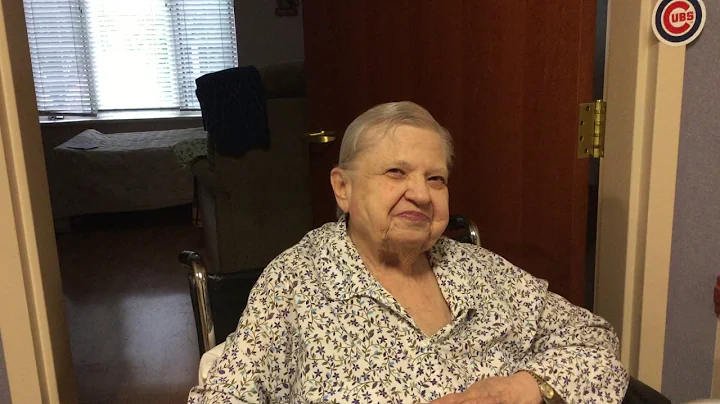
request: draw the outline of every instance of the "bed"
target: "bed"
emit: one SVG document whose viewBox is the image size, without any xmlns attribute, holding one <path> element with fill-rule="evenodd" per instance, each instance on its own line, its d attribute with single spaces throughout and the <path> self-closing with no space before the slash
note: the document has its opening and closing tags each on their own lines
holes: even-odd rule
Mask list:
<svg viewBox="0 0 720 404">
<path fill-rule="evenodd" d="M 86 130 L 64 143 L 54 148 L 48 162 L 48 176 L 54 218 L 59 221 L 73 216 L 97 213 L 148 210 L 191 203 L 193 199 L 193 175 L 189 168 L 191 161 L 207 152 L 207 135 L 203 128 L 190 128 L 174 130 L 105 134 L 93 129 Z"/>
</svg>

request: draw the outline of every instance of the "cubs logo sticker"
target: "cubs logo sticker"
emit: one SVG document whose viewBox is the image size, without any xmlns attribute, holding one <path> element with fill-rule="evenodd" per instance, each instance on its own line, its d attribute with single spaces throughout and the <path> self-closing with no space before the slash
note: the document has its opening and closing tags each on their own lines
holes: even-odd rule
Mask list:
<svg viewBox="0 0 720 404">
<path fill-rule="evenodd" d="M 659 0 L 654 8 L 652 26 L 654 32 L 659 41 L 670 46 L 680 46 L 688 44 L 697 38 L 700 34 L 704 26 L 706 17 L 706 10 L 703 0 Z"/>
</svg>

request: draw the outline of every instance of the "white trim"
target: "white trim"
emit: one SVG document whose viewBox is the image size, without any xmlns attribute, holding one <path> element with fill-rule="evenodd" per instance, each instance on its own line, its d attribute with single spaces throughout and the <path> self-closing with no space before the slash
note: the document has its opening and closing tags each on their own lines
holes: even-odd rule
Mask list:
<svg viewBox="0 0 720 404">
<path fill-rule="evenodd" d="M 657 69 L 655 87 L 650 172 L 648 195 L 646 240 L 645 246 L 643 276 L 642 310 L 638 364 L 638 378 L 659 390 L 662 385 L 662 380 L 670 266 L 670 255 L 671 251 L 679 141 L 685 54 L 685 47 L 672 47 L 662 44 L 655 44 L 657 57 Z"/>
<path fill-rule="evenodd" d="M 40 386 L 41 372 L 35 365 L 37 361 L 37 353 L 33 342 L 32 321 L 34 320 L 28 303 L 29 297 L 26 291 L 20 251 L 20 244 L 15 224 L 15 209 L 13 205 L 9 162 L 5 158 L 6 152 L 4 143 L 6 138 L 5 131 L 0 128 L 0 223 L 4 224 L 0 229 L 0 260 L 3 266 L 3 280 L 0 284 L 0 304 L 4 309 L 0 311 L 0 328 L 2 332 L 3 350 L 12 402 L 42 402 L 43 393 Z"/>
<path fill-rule="evenodd" d="M 608 64 L 606 74 L 606 99 L 608 103 L 605 157 L 601 164 L 596 283 L 596 312 L 610 321 L 617 328 L 621 343 L 621 359 L 631 373 L 655 389 L 661 388 L 669 267 L 669 244 L 671 240 L 684 62 L 684 47 L 671 48 L 660 44 L 652 34 L 650 16 L 654 0 L 611 0 L 608 21 Z"/>
<path fill-rule="evenodd" d="M 131 111 L 104 111 L 95 116 L 62 115 L 46 116 L 40 116 L 40 123 L 44 126 L 52 126 L 70 123 L 87 122 L 87 123 L 98 122 L 108 123 L 113 122 L 125 122 L 134 121 L 191 119 L 197 119 L 202 117 L 201 111 L 160 110 L 135 110 Z"/>
<path fill-rule="evenodd" d="M 12 216 L 0 226 L 0 241 L 11 246 L 3 257 L 3 282 L 3 292 L 0 301 L 3 307 L 2 322 L 3 345 L 12 400 L 16 403 L 72 403 L 77 402 L 62 288 L 54 233 L 40 129 L 37 120 L 37 111 L 22 1 L 1 0 L 0 5 L 0 132 L 4 164 L 0 168 L 0 207 L 3 217 Z"/>
</svg>

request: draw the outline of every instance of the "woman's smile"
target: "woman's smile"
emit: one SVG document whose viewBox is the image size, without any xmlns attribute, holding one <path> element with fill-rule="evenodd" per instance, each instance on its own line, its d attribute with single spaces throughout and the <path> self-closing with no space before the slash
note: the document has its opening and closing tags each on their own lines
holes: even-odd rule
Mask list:
<svg viewBox="0 0 720 404">
<path fill-rule="evenodd" d="M 422 212 L 407 210 L 409 211 L 403 211 L 395 216 L 411 222 L 422 223 L 429 222 L 430 218 Z"/>
</svg>

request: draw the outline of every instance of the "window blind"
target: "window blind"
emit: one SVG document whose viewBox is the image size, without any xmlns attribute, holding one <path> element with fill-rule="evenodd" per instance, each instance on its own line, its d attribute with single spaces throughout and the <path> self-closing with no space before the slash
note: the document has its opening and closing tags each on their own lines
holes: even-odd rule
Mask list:
<svg viewBox="0 0 720 404">
<path fill-rule="evenodd" d="M 92 90 L 93 81 L 88 39 L 80 0 L 24 0 L 25 14 L 38 108 L 42 114 L 93 114 L 98 110 Z"/>
<path fill-rule="evenodd" d="M 164 109 L 197 110 L 199 106 L 195 94 L 195 79 L 203 74 L 235 66 L 238 62 L 233 4 L 233 0 L 24 0 L 39 109 L 46 113 L 94 113 L 98 111 Z"/>
<path fill-rule="evenodd" d="M 154 109 L 177 108 L 178 100 L 176 85 L 172 22 L 169 9 L 165 4 L 165 0 L 84 0 L 95 80 L 95 90 L 100 110 Z"/>
<path fill-rule="evenodd" d="M 173 14 L 173 23 L 176 45 L 176 54 L 178 70 L 178 89 L 181 103 L 180 109 L 200 109 L 195 93 L 195 79 L 207 73 L 233 67 L 238 65 L 237 45 L 233 4 L 233 0 L 169 0 Z"/>
</svg>

